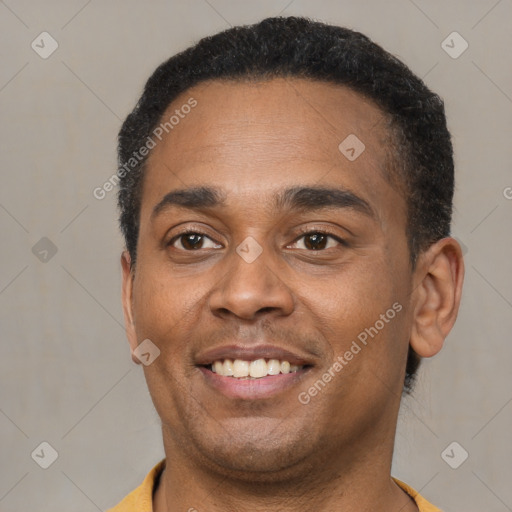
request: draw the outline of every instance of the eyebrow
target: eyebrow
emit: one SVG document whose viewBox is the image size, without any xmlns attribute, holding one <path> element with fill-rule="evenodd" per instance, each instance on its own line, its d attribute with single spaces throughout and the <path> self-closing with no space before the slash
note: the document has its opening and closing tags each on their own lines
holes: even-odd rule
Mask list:
<svg viewBox="0 0 512 512">
<path fill-rule="evenodd" d="M 304 211 L 312 211 L 332 207 L 353 209 L 372 218 L 377 218 L 369 203 L 349 190 L 337 188 L 310 186 L 296 186 L 276 193 L 274 197 L 274 206 L 277 211 L 286 209 Z M 178 206 L 193 209 L 207 209 L 226 206 L 227 196 L 220 188 L 202 186 L 176 190 L 169 193 L 154 207 L 151 216 L 152 220 L 165 210 L 173 206 Z"/>
<path fill-rule="evenodd" d="M 300 186 L 287 189 L 280 193 L 276 197 L 276 208 L 283 210 L 287 208 L 294 210 L 314 211 L 319 209 L 332 207 L 337 208 L 346 208 L 355 210 L 372 218 L 376 217 L 374 212 L 369 203 L 349 190 L 345 189 L 325 187 L 304 187 Z"/>
<path fill-rule="evenodd" d="M 179 206 L 192 209 L 206 209 L 225 205 L 226 197 L 219 189 L 211 187 L 191 187 L 193 188 L 175 190 L 165 195 L 163 199 L 154 207 L 151 216 L 152 219 L 158 215 L 164 210 L 172 206 Z"/>
</svg>

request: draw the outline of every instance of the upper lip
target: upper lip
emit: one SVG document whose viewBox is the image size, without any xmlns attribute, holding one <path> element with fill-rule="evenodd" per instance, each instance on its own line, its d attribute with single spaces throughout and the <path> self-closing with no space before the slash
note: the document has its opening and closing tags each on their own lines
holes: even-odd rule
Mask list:
<svg viewBox="0 0 512 512">
<path fill-rule="evenodd" d="M 288 350 L 274 345 L 264 344 L 249 346 L 241 344 L 232 344 L 212 348 L 200 353 L 196 358 L 196 365 L 207 365 L 219 360 L 230 359 L 237 359 L 249 361 L 260 359 L 274 359 L 287 361 L 291 364 L 301 366 L 313 364 L 311 359 Z"/>
</svg>

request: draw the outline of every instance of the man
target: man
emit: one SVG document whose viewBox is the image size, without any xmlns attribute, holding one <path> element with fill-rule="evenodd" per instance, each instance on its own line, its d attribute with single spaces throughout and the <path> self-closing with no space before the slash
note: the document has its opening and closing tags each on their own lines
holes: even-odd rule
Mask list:
<svg viewBox="0 0 512 512">
<path fill-rule="evenodd" d="M 396 425 L 402 390 L 410 391 L 420 359 L 436 355 L 456 320 L 464 273 L 461 248 L 449 235 L 453 192 L 453 157 L 443 104 L 408 68 L 360 33 L 299 18 L 272 18 L 250 27 L 237 27 L 204 40 L 161 65 L 149 79 L 139 103 L 123 124 L 119 138 L 121 226 L 127 243 L 122 255 L 124 315 L 134 362 L 142 362 L 150 394 L 161 419 L 165 457 L 112 512 L 229 511 L 432 511 L 439 510 L 390 474 Z"/>
</svg>

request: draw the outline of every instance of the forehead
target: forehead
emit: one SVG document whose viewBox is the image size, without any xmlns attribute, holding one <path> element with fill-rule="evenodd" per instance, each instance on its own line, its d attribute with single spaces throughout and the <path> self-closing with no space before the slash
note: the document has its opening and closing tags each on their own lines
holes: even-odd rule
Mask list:
<svg viewBox="0 0 512 512">
<path fill-rule="evenodd" d="M 273 188 L 283 189 L 298 185 L 337 186 L 350 190 L 356 189 L 372 201 L 382 202 L 390 192 L 385 176 L 388 160 L 386 146 L 388 135 L 385 116 L 377 106 L 358 93 L 338 85 L 304 79 L 278 78 L 267 81 L 209 81 L 190 88 L 173 101 L 162 118 L 163 123 L 179 113 L 179 121 L 158 141 L 147 161 L 142 210 L 149 203 L 154 205 L 170 190 L 207 185 L 226 189 L 240 197 L 246 195 L 263 197 Z M 197 103 L 193 109 L 181 108 L 192 99 Z"/>
</svg>

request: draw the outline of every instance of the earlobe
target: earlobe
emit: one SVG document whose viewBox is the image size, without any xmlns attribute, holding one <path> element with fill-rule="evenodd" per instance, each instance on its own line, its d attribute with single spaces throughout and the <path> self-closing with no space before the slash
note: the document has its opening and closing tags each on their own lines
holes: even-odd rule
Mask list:
<svg viewBox="0 0 512 512">
<path fill-rule="evenodd" d="M 448 334 L 454 325 L 460 304 L 464 274 L 464 265 L 461 248 L 455 239 L 449 237 L 438 241 L 429 248 L 421 257 L 416 268 L 417 278 L 416 282 L 414 315 L 410 343 L 415 352 L 422 357 L 431 357 L 440 351 Z"/>
<path fill-rule="evenodd" d="M 131 356 L 134 363 L 140 364 L 140 361 L 134 356 L 133 352 L 138 345 L 133 314 L 133 306 L 132 302 L 133 294 L 133 280 L 134 278 L 133 271 L 131 267 L 131 259 L 128 251 L 123 251 L 121 256 L 122 276 L 122 300 L 126 334 L 127 336 L 131 351 Z"/>
</svg>

